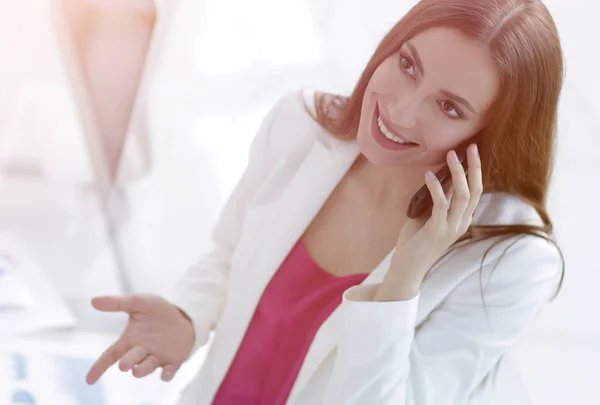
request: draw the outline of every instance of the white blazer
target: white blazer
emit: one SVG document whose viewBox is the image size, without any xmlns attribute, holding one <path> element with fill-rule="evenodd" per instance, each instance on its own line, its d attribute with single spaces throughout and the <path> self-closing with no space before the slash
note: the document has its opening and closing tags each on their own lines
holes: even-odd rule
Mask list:
<svg viewBox="0 0 600 405">
<path fill-rule="evenodd" d="M 457 250 L 432 269 L 422 285 L 419 295 L 412 300 L 393 302 L 372 302 L 371 297 L 386 273 L 392 252 L 372 271 L 362 284 L 348 289 L 344 294 L 342 303 L 321 326 L 312 343 L 287 401 L 288 405 L 465 405 L 490 372 L 557 289 L 561 265 L 558 249 L 538 237 L 528 236 L 517 241 L 504 241 L 491 250 L 483 262 L 483 272 L 479 271 L 484 252 L 492 243 L 487 241 Z M 356 142 L 337 140 L 327 135 L 302 108 L 302 96 L 310 102 L 313 92 L 305 90 L 283 96 L 266 118 L 253 141 L 246 170 L 225 205 L 213 233 L 214 249 L 189 270 L 167 298 L 190 316 L 196 331 L 195 350 L 207 342 L 210 331 L 215 330 L 215 336 L 202 369 L 182 394 L 180 405 L 209 405 L 228 369 L 263 291 L 282 261 L 359 154 Z M 540 219 L 532 207 L 508 194 L 483 195 L 474 218 L 476 224 L 540 223 Z M 506 248 L 504 258 L 497 260 Z"/>
</svg>

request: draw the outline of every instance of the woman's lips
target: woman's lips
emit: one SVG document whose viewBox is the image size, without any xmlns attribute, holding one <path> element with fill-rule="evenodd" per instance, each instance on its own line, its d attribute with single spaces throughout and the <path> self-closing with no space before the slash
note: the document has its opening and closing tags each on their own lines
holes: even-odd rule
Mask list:
<svg viewBox="0 0 600 405">
<path fill-rule="evenodd" d="M 374 113 L 372 118 L 371 127 L 372 136 L 376 141 L 379 145 L 386 149 L 391 150 L 405 150 L 413 148 L 418 146 L 418 144 L 414 144 L 406 145 L 400 144 L 389 139 L 382 133 L 377 121 L 379 116 L 379 108 L 378 103 L 375 103 Z M 406 142 L 411 142 L 400 136 L 397 136 Z"/>
</svg>

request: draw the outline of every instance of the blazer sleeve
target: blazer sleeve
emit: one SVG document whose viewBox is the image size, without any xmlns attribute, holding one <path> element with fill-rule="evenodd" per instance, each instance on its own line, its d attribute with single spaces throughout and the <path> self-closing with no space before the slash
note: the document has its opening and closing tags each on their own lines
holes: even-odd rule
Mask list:
<svg viewBox="0 0 600 405">
<path fill-rule="evenodd" d="M 240 237 L 243 220 L 246 207 L 266 177 L 269 167 L 267 152 L 268 144 L 268 135 L 285 96 L 278 100 L 261 124 L 251 144 L 247 165 L 241 177 L 224 204 L 216 224 L 211 233 L 212 249 L 195 264 L 186 271 L 183 276 L 165 298 L 184 312 L 191 320 L 194 326 L 195 334 L 195 343 L 188 359 L 203 345 L 207 342 L 211 331 L 215 329 L 224 307 L 227 292 L 230 267 L 232 256 Z"/>
<path fill-rule="evenodd" d="M 323 404 L 334 405 L 462 405 L 468 403 L 469 397 L 507 349 L 512 345 L 556 289 L 560 267 L 559 251 L 548 242 L 533 236 L 528 236 L 511 246 L 500 260 L 488 264 L 461 282 L 440 306 L 414 330 L 420 294 L 412 300 L 393 302 L 372 302 L 378 284 L 353 286 L 344 293 L 342 305 L 342 336 L 338 345 L 332 376 L 327 387 Z"/>
</svg>

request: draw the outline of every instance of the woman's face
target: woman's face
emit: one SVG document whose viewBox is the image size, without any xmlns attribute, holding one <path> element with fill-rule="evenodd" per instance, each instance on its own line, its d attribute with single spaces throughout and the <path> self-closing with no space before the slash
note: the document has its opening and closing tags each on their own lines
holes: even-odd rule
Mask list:
<svg viewBox="0 0 600 405">
<path fill-rule="evenodd" d="M 431 166 L 443 163 L 447 152 L 472 136 L 484 126 L 486 111 L 494 100 L 499 88 L 499 80 L 492 56 L 486 48 L 456 30 L 447 28 L 433 28 L 420 33 L 404 43 L 399 52 L 386 59 L 375 71 L 368 84 L 363 101 L 357 139 L 361 153 L 373 164 L 383 166 Z M 390 141 L 385 135 L 396 139 Z"/>
</svg>

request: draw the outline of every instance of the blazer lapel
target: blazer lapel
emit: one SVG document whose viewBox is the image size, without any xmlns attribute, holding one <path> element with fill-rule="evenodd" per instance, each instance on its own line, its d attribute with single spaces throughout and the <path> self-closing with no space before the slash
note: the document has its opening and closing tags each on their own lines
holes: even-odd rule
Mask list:
<svg viewBox="0 0 600 405">
<path fill-rule="evenodd" d="M 230 329 L 228 347 L 238 347 L 242 340 L 246 329 L 253 315 L 254 310 L 264 290 L 275 273 L 296 242 L 316 215 L 321 207 L 350 167 L 358 155 L 358 148 L 355 142 L 325 142 L 319 139 L 310 146 L 309 151 L 292 178 L 261 232 L 266 237 L 255 248 L 245 261 L 242 267 L 256 269 L 256 271 L 248 272 L 253 279 L 246 283 L 242 294 L 238 299 L 241 305 L 236 306 L 235 323 L 228 326 Z M 316 363 L 321 356 L 319 352 L 312 362 Z M 236 350 L 232 350 L 230 362 Z M 222 374 L 227 371 L 224 367 Z"/>
<path fill-rule="evenodd" d="M 303 161 L 271 215 L 263 231 L 267 235 L 248 260 L 245 265 L 262 270 L 252 274 L 260 278 L 250 283 L 257 286 L 249 302 L 258 302 L 264 289 L 294 245 L 300 237 L 356 158 L 359 152 L 355 143 L 340 143 L 330 147 L 320 141 L 316 141 Z"/>
</svg>

